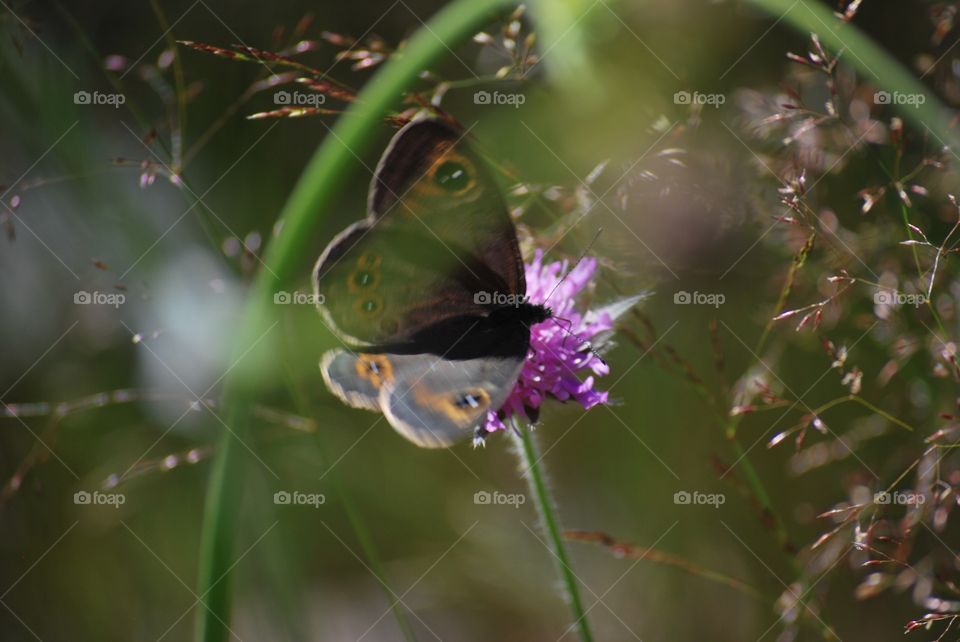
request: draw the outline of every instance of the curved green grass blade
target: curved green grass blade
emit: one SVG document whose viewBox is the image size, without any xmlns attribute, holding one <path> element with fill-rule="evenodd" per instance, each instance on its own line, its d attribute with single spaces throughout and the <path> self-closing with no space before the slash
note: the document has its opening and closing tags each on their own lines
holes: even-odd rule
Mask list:
<svg viewBox="0 0 960 642">
<path fill-rule="evenodd" d="M 198 592 L 205 605 L 198 613 L 197 638 L 205 642 L 224 642 L 229 636 L 231 598 L 229 572 L 235 562 L 235 539 L 245 468 L 240 453 L 243 438 L 249 436 L 250 405 L 262 381 L 272 374 L 270 342 L 260 340 L 273 331 L 273 292 L 283 283 L 293 280 L 305 254 L 311 250 L 318 225 L 359 156 L 367 150 L 385 115 L 398 104 L 403 92 L 415 82 L 420 72 L 471 36 L 511 3 L 506 0 L 456 0 L 438 13 L 411 38 L 401 54 L 389 60 L 332 129 L 304 171 L 282 213 L 280 232 L 268 247 L 264 260 L 267 267 L 259 272 L 236 333 L 234 365 L 225 382 L 224 402 L 229 430 L 224 434 L 211 474 L 203 521 Z"/>
</svg>

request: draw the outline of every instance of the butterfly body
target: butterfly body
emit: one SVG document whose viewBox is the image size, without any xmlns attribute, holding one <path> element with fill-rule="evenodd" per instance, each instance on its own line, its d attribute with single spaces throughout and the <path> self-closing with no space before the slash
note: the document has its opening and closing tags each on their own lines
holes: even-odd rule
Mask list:
<svg viewBox="0 0 960 642">
<path fill-rule="evenodd" d="M 379 163 L 370 192 L 367 217 L 338 234 L 317 261 L 313 278 L 322 316 L 349 348 L 329 351 L 321 360 L 321 371 L 328 388 L 349 405 L 382 412 L 398 432 L 421 447 L 446 447 L 481 430 L 489 412 L 499 410 L 515 384 L 530 346 L 530 327 L 551 317 L 550 309 L 527 301 L 524 268 L 513 224 L 492 177 L 481 159 L 462 140 L 463 134 L 440 120 L 425 119 L 412 122 L 397 133 Z"/>
</svg>

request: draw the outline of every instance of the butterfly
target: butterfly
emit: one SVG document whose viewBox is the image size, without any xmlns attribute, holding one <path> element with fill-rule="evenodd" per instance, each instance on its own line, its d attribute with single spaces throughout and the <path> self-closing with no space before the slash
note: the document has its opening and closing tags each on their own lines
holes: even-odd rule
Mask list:
<svg viewBox="0 0 960 642">
<path fill-rule="evenodd" d="M 313 272 L 314 291 L 322 317 L 350 349 L 334 349 L 324 354 L 319 367 L 328 389 L 349 406 L 382 412 L 393 428 L 413 443 L 424 448 L 445 448 L 471 435 L 482 437 L 488 412 L 496 412 L 506 400 L 518 378 L 530 346 L 530 326 L 551 318 L 550 308 L 527 302 L 524 267 L 514 226 L 500 192 L 482 158 L 468 146 L 462 131 L 437 118 L 420 118 L 409 123 L 396 133 L 379 162 L 369 192 L 367 217 L 339 233 L 319 257 Z"/>
</svg>

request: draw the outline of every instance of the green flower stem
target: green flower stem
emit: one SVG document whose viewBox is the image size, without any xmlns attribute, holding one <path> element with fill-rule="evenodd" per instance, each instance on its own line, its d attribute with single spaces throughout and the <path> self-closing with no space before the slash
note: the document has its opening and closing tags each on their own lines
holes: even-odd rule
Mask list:
<svg viewBox="0 0 960 642">
<path fill-rule="evenodd" d="M 535 438 L 530 429 L 522 426 L 515 419 L 509 430 L 513 438 L 517 454 L 521 461 L 524 478 L 526 478 L 538 512 L 543 530 L 549 542 L 574 621 L 571 627 L 577 629 L 581 642 L 589 642 L 593 640 L 577 584 L 577 580 L 571 565 L 557 516 L 555 504 L 546 481 L 540 461 L 542 456 Z"/>
<path fill-rule="evenodd" d="M 281 215 L 280 232 L 267 248 L 264 262 L 270 269 L 260 269 L 237 329 L 232 369 L 225 380 L 223 405 L 229 430 L 223 435 L 209 483 L 202 529 L 198 592 L 206 607 L 198 609 L 197 638 L 205 642 L 223 642 L 228 639 L 231 601 L 229 572 L 235 562 L 235 540 L 245 476 L 241 440 L 251 437 L 250 408 L 275 356 L 270 351 L 270 340 L 260 340 L 274 331 L 273 293 L 283 284 L 294 280 L 307 254 L 312 250 L 319 225 L 351 171 L 357 168 L 356 156 L 367 152 L 385 117 L 399 102 L 403 94 L 418 78 L 420 72 L 450 52 L 450 48 L 461 44 L 513 3 L 509 0 L 455 0 L 436 14 L 429 23 L 415 33 L 401 53 L 388 61 L 334 126 L 305 169 Z"/>
</svg>

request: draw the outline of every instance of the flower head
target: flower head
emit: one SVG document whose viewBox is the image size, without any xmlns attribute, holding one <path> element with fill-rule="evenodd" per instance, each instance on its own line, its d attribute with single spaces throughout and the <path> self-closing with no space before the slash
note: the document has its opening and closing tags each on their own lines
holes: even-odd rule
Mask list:
<svg viewBox="0 0 960 642">
<path fill-rule="evenodd" d="M 642 297 L 630 299 L 621 304 L 583 313 L 576 307 L 576 296 L 590 284 L 597 267 L 596 258 L 583 258 L 571 271 L 566 261 L 544 264 L 542 251 L 538 250 L 531 263 L 524 266 L 529 303 L 549 304 L 553 313 L 552 318 L 531 327 L 530 347 L 518 380 L 499 413 L 489 412 L 484 429 L 487 433 L 505 429 L 505 420 L 517 414 L 530 419 L 546 398 L 552 397 L 561 401 L 576 401 L 586 409 L 608 402 L 608 392 L 594 389 L 595 378 L 609 373 L 608 365 L 600 358 L 591 342 L 598 336 L 612 331 L 617 316 Z"/>
</svg>

